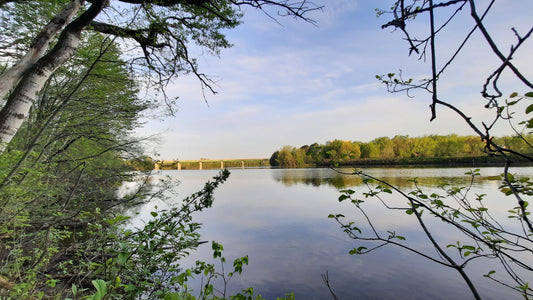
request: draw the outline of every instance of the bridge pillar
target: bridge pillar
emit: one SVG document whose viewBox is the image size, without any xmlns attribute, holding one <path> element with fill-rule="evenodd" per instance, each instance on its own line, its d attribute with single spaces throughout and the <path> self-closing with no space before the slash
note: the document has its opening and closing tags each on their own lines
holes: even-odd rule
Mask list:
<svg viewBox="0 0 533 300">
<path fill-rule="evenodd" d="M 181 170 L 181 163 L 178 162 L 177 165 L 177 170 Z"/>
<path fill-rule="evenodd" d="M 200 160 L 199 165 L 199 170 L 202 170 L 202 163 Z"/>
<path fill-rule="evenodd" d="M 224 169 L 224 164 L 222 160 L 220 163 L 220 168 L 223 169 Z"/>
<path fill-rule="evenodd" d="M 245 165 L 244 161 L 242 161 L 242 169 L 244 169 Z"/>
</svg>

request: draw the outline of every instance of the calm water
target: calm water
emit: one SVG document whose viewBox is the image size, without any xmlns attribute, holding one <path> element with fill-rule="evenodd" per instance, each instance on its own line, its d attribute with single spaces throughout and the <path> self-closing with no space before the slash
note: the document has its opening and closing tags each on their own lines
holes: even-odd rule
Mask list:
<svg viewBox="0 0 533 300">
<path fill-rule="evenodd" d="M 355 214 L 355 209 L 347 203 L 338 203 L 339 189 L 350 187 L 359 192 L 366 191 L 358 177 L 342 175 L 328 169 L 233 169 L 228 181 L 216 191 L 214 207 L 196 215 L 196 220 L 204 224 L 201 230 L 202 240 L 216 241 L 224 245 L 224 255 L 227 259 L 226 271 L 231 269 L 233 259 L 245 255 L 249 255 L 249 264 L 241 275 L 233 278 L 229 285 L 229 290 L 234 292 L 251 286 L 266 299 L 274 299 L 290 292 L 294 293 L 297 299 L 333 299 L 322 281 L 321 274 L 328 272 L 332 288 L 340 299 L 471 299 L 471 293 L 455 271 L 428 261 L 414 254 L 389 246 L 383 247 L 374 252 L 364 255 L 348 255 L 349 250 L 365 244 L 350 239 L 335 221 L 327 218 L 328 214 L 344 213 L 349 220 L 364 224 L 360 216 Z M 440 181 L 459 185 L 469 183 L 465 168 L 419 168 L 415 169 L 397 168 L 364 169 L 369 174 L 385 179 L 408 191 L 413 185 L 406 180 L 418 177 L 423 189 L 434 190 Z M 435 257 L 436 253 L 429 245 L 417 226 L 413 217 L 397 211 L 388 211 L 376 202 L 370 200 L 365 203 L 365 208 L 381 231 L 392 230 L 406 237 L 409 244 Z M 176 188 L 178 195 L 173 201 L 151 203 L 142 209 L 137 224 L 141 224 L 140 219 L 147 218 L 154 205 L 163 208 L 200 189 L 205 181 L 218 173 L 214 170 L 196 171 L 163 171 L 164 176 L 169 176 L 181 182 Z M 467 268 L 484 299 L 501 299 L 518 296 L 480 276 L 492 269 L 490 265 L 474 263 Z M 503 196 L 497 189 L 499 181 L 486 179 L 475 181 L 471 193 L 488 193 L 488 202 L 503 213 L 517 205 L 512 198 Z M 438 221 L 429 223 L 441 243 L 447 245 L 457 240 L 455 233 L 445 228 Z M 209 260 L 212 255 L 210 244 L 203 244 L 185 263 L 191 263 L 196 259 Z M 480 176 L 491 176 L 501 174 L 502 168 L 483 168 Z M 402 206 L 407 202 L 399 196 L 388 198 L 395 206 Z M 533 167 L 513 169 L 515 173 L 533 175 Z M 506 213 L 498 216 L 505 222 L 509 222 Z M 369 228 L 360 226 L 364 233 Z"/>
</svg>

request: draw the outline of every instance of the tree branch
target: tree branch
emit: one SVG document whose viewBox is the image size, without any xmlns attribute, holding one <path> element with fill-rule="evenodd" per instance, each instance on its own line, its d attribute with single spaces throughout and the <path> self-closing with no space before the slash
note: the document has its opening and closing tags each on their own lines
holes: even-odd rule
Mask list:
<svg viewBox="0 0 533 300">
<path fill-rule="evenodd" d="M 165 43 L 157 43 L 157 36 L 161 31 L 155 29 L 155 26 L 151 26 L 147 29 L 132 29 L 124 28 L 114 25 L 95 21 L 91 21 L 88 28 L 101 33 L 112 35 L 123 38 L 129 38 L 133 39 L 138 42 L 141 46 L 148 47 L 161 48 L 169 45 Z"/>
<path fill-rule="evenodd" d="M 509 60 L 500 50 L 488 32 L 479 16 L 478 16 L 475 5 L 474 0 L 469 0 L 471 8 L 471 15 L 479 28 L 485 39 L 488 43 L 491 49 L 498 57 L 503 63 L 503 65 L 509 67 L 516 76 L 518 78 L 526 85 L 531 88 L 533 88 L 533 83 L 529 81 L 525 77 Z"/>
</svg>

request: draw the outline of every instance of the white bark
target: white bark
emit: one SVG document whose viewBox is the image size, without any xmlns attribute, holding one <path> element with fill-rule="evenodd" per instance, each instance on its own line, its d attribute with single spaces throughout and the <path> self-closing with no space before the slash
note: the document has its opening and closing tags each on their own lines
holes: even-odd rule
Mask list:
<svg viewBox="0 0 533 300">
<path fill-rule="evenodd" d="M 24 73 L 32 67 L 44 54 L 48 49 L 51 42 L 56 35 L 63 29 L 66 24 L 70 23 L 73 17 L 80 9 L 84 1 L 82 0 L 74 0 L 64 7 L 61 12 L 54 17 L 43 29 L 36 37 L 34 41 L 24 56 L 14 65 L 0 76 L 0 103 L 16 85 L 21 79 Z"/>
<path fill-rule="evenodd" d="M 26 118 L 39 93 L 51 75 L 69 59 L 75 52 L 80 41 L 81 32 L 102 10 L 108 4 L 107 0 L 93 0 L 89 9 L 67 25 L 62 31 L 58 41 L 54 48 L 41 58 L 25 72 L 13 91 L 9 96 L 5 105 L 0 111 L 0 152 L 3 152 L 8 144 L 17 132 Z M 85 1 L 75 0 L 82 4 Z"/>
<path fill-rule="evenodd" d="M 10 142 L 26 118 L 39 93 L 52 73 L 69 59 L 74 53 L 79 43 L 80 38 L 78 34 L 72 34 L 68 33 L 65 37 L 61 47 L 55 47 L 54 50 L 45 56 L 30 68 L 9 97 L 7 102 L 0 112 L 0 151 L 4 150 L 6 145 Z"/>
<path fill-rule="evenodd" d="M 9 96 L 5 105 L 0 111 L 0 152 L 4 151 L 6 146 L 12 139 L 26 118 L 39 93 L 51 75 L 69 59 L 75 52 L 80 41 L 81 32 L 101 11 L 106 2 L 101 2 L 95 1 L 91 7 L 75 20 L 69 23 L 62 31 L 58 41 L 54 48 L 41 58 L 25 72 L 13 91 Z"/>
</svg>

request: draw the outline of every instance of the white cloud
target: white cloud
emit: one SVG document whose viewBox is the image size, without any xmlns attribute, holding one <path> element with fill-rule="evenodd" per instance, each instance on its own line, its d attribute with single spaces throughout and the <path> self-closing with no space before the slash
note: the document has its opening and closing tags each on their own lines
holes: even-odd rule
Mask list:
<svg viewBox="0 0 533 300">
<path fill-rule="evenodd" d="M 429 99 L 418 98 L 414 100 L 404 97 L 388 97 L 382 98 L 371 97 L 342 106 L 333 106 L 329 109 L 283 115 L 266 106 L 249 106 L 218 116 L 210 113 L 194 122 L 178 126 L 173 130 L 163 134 L 166 141 L 162 153 L 163 157 L 187 159 L 208 158 L 246 158 L 269 157 L 271 153 L 284 145 L 299 146 L 316 142 L 322 143 L 336 138 L 350 140 L 368 141 L 378 137 L 400 135 L 420 136 L 430 134 L 449 134 L 454 133 L 475 134 L 459 116 L 443 107 L 438 107 L 436 120 L 430 123 Z M 479 109 L 475 103 L 466 103 L 462 107 L 476 124 L 480 125 L 482 120 L 489 120 L 490 113 Z"/>
</svg>

